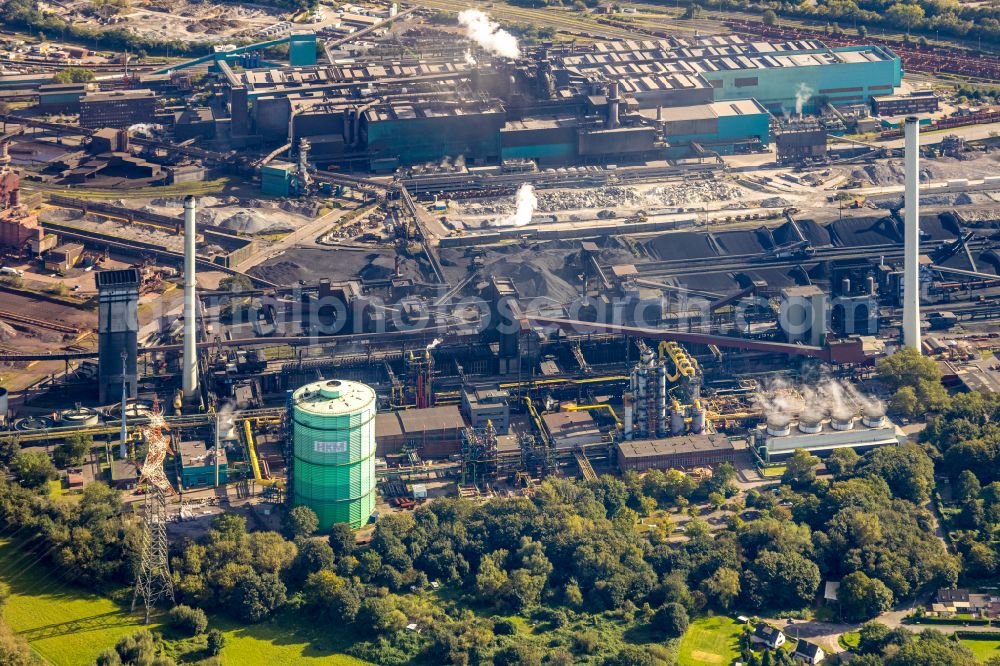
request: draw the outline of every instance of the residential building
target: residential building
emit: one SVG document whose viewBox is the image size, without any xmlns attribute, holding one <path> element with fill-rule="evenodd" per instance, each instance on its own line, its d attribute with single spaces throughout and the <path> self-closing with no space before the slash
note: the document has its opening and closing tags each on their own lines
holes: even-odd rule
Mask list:
<svg viewBox="0 0 1000 666">
<path fill-rule="evenodd" d="M 963 588 L 942 588 L 937 591 L 934 600 L 929 604 L 928 613 L 937 617 L 946 617 L 969 616 L 982 619 L 991 619 L 1000 618 L 1000 594 L 975 593 Z"/>
<path fill-rule="evenodd" d="M 779 649 L 786 641 L 786 637 L 782 631 L 766 623 L 761 622 L 756 625 L 751 636 L 751 645 L 761 645 L 769 649 Z"/>
<path fill-rule="evenodd" d="M 800 639 L 797 643 L 794 650 L 791 655 L 795 659 L 805 664 L 812 665 L 819 664 L 824 660 L 826 655 L 822 648 L 816 644 Z"/>
</svg>

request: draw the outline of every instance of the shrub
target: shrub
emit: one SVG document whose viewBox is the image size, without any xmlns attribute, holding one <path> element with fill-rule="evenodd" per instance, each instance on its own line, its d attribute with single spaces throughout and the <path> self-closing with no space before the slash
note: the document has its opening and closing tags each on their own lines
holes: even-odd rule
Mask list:
<svg viewBox="0 0 1000 666">
<path fill-rule="evenodd" d="M 517 632 L 517 626 L 510 618 L 501 618 L 496 620 L 495 619 L 493 631 L 497 635 L 515 635 Z"/>
<path fill-rule="evenodd" d="M 205 612 L 199 608 L 195 608 L 185 605 L 179 605 L 170 610 L 169 617 L 171 624 L 180 630 L 193 636 L 204 633 L 207 628 L 208 622 Z"/>
<path fill-rule="evenodd" d="M 219 629 L 213 629 L 208 632 L 207 639 L 207 647 L 210 654 L 216 656 L 220 654 L 225 645 L 225 636 Z"/>
<path fill-rule="evenodd" d="M 584 631 L 576 633 L 573 637 L 573 646 L 575 651 L 586 654 L 594 654 L 598 648 L 600 640 L 598 634 L 592 631 Z"/>
</svg>

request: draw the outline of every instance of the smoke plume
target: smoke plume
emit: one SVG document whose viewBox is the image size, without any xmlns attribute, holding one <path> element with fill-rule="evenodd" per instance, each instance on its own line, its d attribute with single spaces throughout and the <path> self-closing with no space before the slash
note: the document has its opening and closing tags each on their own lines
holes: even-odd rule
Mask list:
<svg viewBox="0 0 1000 666">
<path fill-rule="evenodd" d="M 530 184 L 525 183 L 521 185 L 516 194 L 516 209 L 512 214 L 498 219 L 492 222 L 490 226 L 509 227 L 507 226 L 521 227 L 530 223 L 534 213 L 538 206 L 538 201 L 533 188 Z"/>
<path fill-rule="evenodd" d="M 467 9 L 458 14 L 458 23 L 465 27 L 467 38 L 477 44 L 487 52 L 506 58 L 515 59 L 520 58 L 520 51 L 516 37 L 504 30 L 481 11 L 473 9 Z"/>
<path fill-rule="evenodd" d="M 814 91 L 804 83 L 800 83 L 796 89 L 795 98 L 795 112 L 798 116 L 802 115 L 804 106 L 812 96 Z"/>
<path fill-rule="evenodd" d="M 849 381 L 833 378 L 826 374 L 814 380 L 804 380 L 800 383 L 792 383 L 780 378 L 769 382 L 759 390 L 755 396 L 754 403 L 767 419 L 785 422 L 797 417 L 807 417 L 818 420 L 831 416 L 846 419 L 863 411 L 869 414 L 885 414 L 885 407 L 879 399 L 863 394 Z"/>
</svg>

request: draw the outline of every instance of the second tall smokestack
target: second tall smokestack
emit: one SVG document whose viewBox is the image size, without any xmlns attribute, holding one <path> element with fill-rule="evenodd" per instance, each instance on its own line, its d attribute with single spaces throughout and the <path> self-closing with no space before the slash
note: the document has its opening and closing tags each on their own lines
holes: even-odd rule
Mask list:
<svg viewBox="0 0 1000 666">
<path fill-rule="evenodd" d="M 905 210 L 904 221 L 903 341 L 905 346 L 921 351 L 919 284 L 919 118 L 911 116 L 905 119 L 905 151 L 904 162 L 905 180 L 904 203 Z"/>
<path fill-rule="evenodd" d="M 193 196 L 186 196 L 184 203 L 184 336 L 182 363 L 183 367 L 183 392 L 186 399 L 194 398 L 198 385 L 197 348 L 197 316 L 195 286 L 196 282 L 196 204 Z"/>
</svg>

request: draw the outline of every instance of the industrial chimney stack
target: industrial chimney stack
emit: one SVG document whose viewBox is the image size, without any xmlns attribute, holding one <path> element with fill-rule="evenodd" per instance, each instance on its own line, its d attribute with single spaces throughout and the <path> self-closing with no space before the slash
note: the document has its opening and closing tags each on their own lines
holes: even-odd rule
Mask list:
<svg viewBox="0 0 1000 666">
<path fill-rule="evenodd" d="M 196 282 L 196 263 L 195 259 L 196 233 L 196 204 L 193 196 L 186 196 L 184 203 L 184 341 L 182 364 L 183 362 L 183 391 L 185 399 L 194 399 L 198 384 L 197 351 L 197 320 L 195 286 Z"/>
<path fill-rule="evenodd" d="M 615 129 L 619 127 L 620 121 L 620 94 L 619 83 L 616 81 L 609 84 L 607 93 L 608 113 L 606 124 L 606 129 Z"/>
<path fill-rule="evenodd" d="M 905 180 L 904 255 L 903 334 L 904 345 L 921 351 L 919 288 L 919 126 L 919 118 L 911 116 L 905 119 Z"/>
</svg>

